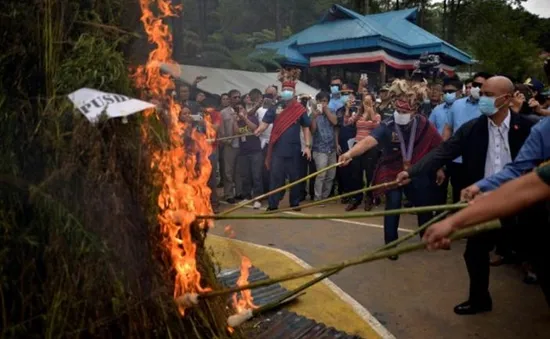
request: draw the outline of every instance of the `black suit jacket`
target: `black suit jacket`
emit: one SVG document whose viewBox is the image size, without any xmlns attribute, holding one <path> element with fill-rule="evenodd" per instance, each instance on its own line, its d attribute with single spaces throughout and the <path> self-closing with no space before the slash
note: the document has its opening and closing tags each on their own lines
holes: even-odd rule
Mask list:
<svg viewBox="0 0 550 339">
<path fill-rule="evenodd" d="M 462 155 L 466 184 L 471 185 L 485 177 L 485 167 L 489 138 L 488 117 L 483 115 L 478 118 L 472 120 L 462 125 L 450 139 L 440 145 L 423 158 L 410 169 L 409 173 L 411 177 L 424 173 L 429 173 L 438 170 L 458 157 Z M 533 123 L 522 116 L 511 112 L 510 126 L 508 135 L 508 139 L 512 160 L 516 157 L 524 142 L 530 133 Z"/>
</svg>

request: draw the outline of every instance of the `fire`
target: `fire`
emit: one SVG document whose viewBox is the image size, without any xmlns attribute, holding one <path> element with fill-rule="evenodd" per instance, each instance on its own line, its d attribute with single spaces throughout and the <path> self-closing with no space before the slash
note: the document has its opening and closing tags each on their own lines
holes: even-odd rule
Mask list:
<svg viewBox="0 0 550 339">
<path fill-rule="evenodd" d="M 224 232 L 227 237 L 232 239 L 236 238 L 236 234 L 235 232 L 230 225 L 226 225 L 224 229 Z"/>
<path fill-rule="evenodd" d="M 242 312 L 248 309 L 253 309 L 258 308 L 253 302 L 251 290 L 244 290 L 240 292 L 240 299 L 237 294 L 238 293 L 233 294 L 232 299 L 233 308 L 235 309 L 236 313 Z M 237 281 L 237 285 L 240 286 L 247 285 L 249 282 L 250 269 L 252 266 L 250 259 L 242 253 L 243 252 L 238 251 L 241 258 L 240 275 Z M 230 225 L 225 225 L 224 232 L 228 238 L 234 239 L 237 235 Z"/>
<path fill-rule="evenodd" d="M 236 312 L 239 313 L 244 311 L 248 309 L 254 309 L 258 307 L 253 303 L 253 299 L 251 290 L 244 290 L 240 292 L 240 298 L 238 298 L 237 293 L 233 294 L 233 306 Z M 248 284 L 248 280 L 250 272 L 249 271 L 252 266 L 250 259 L 241 253 L 241 257 L 240 276 L 237 282 L 237 286 L 243 286 Z"/>
<path fill-rule="evenodd" d="M 174 81 L 170 75 L 161 72 L 160 65 L 168 65 L 172 69 L 180 67 L 172 60 L 172 36 L 168 26 L 163 22 L 163 18 L 175 16 L 180 7 L 173 6 L 169 0 L 156 0 L 158 15 L 150 8 L 155 0 L 140 0 L 142 15 L 141 19 L 150 42 L 157 47 L 149 54 L 147 65 L 138 68 L 134 77 L 136 86 L 147 94 L 147 99 L 165 103 L 167 108 L 169 144 L 161 149 L 152 150 L 152 167 L 158 170 L 159 182 L 162 186 L 158 199 L 159 212 L 158 219 L 163 237 L 162 245 L 169 254 L 175 278 L 174 299 L 186 293 L 200 293 L 210 290 L 201 285 L 201 275 L 197 268 L 196 255 L 197 246 L 192 237 L 192 227 L 206 228 L 212 225 L 207 222 L 197 222 L 194 216 L 211 214 L 210 196 L 211 192 L 207 184 L 212 169 L 209 159 L 212 149 L 206 139 L 215 138 L 215 133 L 210 123 L 206 122 L 206 133 L 201 133 L 188 123 L 180 121 L 179 117 L 182 107 L 169 94 L 175 87 Z M 149 135 L 147 121 L 145 124 L 143 138 L 147 143 Z M 153 109 L 144 114 L 150 118 L 156 113 Z M 180 311 L 183 316 L 185 310 L 181 307 Z"/>
</svg>

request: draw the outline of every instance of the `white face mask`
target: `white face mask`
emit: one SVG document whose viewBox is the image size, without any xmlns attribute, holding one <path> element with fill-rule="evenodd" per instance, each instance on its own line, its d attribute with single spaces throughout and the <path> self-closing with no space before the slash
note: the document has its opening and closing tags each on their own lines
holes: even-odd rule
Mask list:
<svg viewBox="0 0 550 339">
<path fill-rule="evenodd" d="M 480 97 L 480 88 L 476 87 L 472 87 L 470 91 L 470 94 L 473 99 L 478 100 Z"/>
<path fill-rule="evenodd" d="M 411 114 L 402 114 L 396 111 L 394 111 L 394 115 L 393 113 L 395 123 L 399 125 L 408 125 L 411 120 Z"/>
</svg>

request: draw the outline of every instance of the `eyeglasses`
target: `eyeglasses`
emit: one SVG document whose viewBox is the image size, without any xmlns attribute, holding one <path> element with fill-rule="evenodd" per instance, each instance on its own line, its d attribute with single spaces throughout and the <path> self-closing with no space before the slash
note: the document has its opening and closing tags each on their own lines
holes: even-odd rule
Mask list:
<svg viewBox="0 0 550 339">
<path fill-rule="evenodd" d="M 443 93 L 446 94 L 451 94 L 457 92 L 457 90 L 443 90 Z"/>
</svg>

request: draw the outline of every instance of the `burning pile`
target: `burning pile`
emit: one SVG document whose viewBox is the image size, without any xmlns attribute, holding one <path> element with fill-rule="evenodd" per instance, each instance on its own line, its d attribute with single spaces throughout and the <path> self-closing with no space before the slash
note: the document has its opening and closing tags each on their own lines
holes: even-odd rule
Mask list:
<svg viewBox="0 0 550 339">
<path fill-rule="evenodd" d="M 196 256 L 197 245 L 192 235 L 194 226 L 203 230 L 210 225 L 206 222 L 195 223 L 195 215 L 212 213 L 209 198 L 211 193 L 207 184 L 211 172 L 210 155 L 213 149 L 207 141 L 214 133 L 210 124 L 206 123 L 207 133 L 201 133 L 190 124 L 180 120 L 181 105 L 168 94 L 175 88 L 174 81 L 170 75 L 161 73 L 161 64 L 175 64 L 171 58 L 172 52 L 172 37 L 168 27 L 161 19 L 174 16 L 179 8 L 173 7 L 170 1 L 157 0 L 159 13 L 158 17 L 152 12 L 150 0 L 140 0 L 143 15 L 140 17 L 150 41 L 157 46 L 149 55 L 147 65 L 139 67 L 135 75 L 136 83 L 145 92 L 149 93 L 151 99 L 167 104 L 167 111 L 162 113 L 167 114 L 168 147 L 153 150 L 150 166 L 158 171 L 158 182 L 161 189 L 158 198 L 159 215 L 158 219 L 164 239 L 162 244 L 170 258 L 170 264 L 175 274 L 174 298 L 176 298 L 186 293 L 204 292 L 208 289 L 201 286 L 201 275 L 197 269 Z M 145 142 L 148 142 L 148 129 L 152 128 L 146 120 L 143 127 Z M 184 307 L 180 305 L 180 314 L 184 314 Z M 150 111 L 145 114 L 150 118 L 154 112 Z"/>
<path fill-rule="evenodd" d="M 171 70 L 178 69 L 178 65 L 172 60 L 172 36 L 167 25 L 163 23 L 162 18 L 174 16 L 181 8 L 173 6 L 169 0 L 157 0 L 159 15 L 155 15 L 151 7 L 152 0 L 139 0 L 143 14 L 141 19 L 150 42 L 154 43 L 157 47 L 150 53 L 147 65 L 139 67 L 135 75 L 135 84 L 151 97 L 147 99 L 165 103 L 167 109 L 163 118 L 167 123 L 169 146 L 165 148 L 159 148 L 153 151 L 150 165 L 158 171 L 161 191 L 158 197 L 159 214 L 158 219 L 164 239 L 162 244 L 170 258 L 170 264 L 175 272 L 174 299 L 207 291 L 210 289 L 201 285 L 201 275 L 197 268 L 196 257 L 197 241 L 193 235 L 197 233 L 194 227 L 204 230 L 211 226 L 211 221 L 196 222 L 195 215 L 207 215 L 213 213 L 209 200 L 211 192 L 207 185 L 211 172 L 209 157 L 213 149 L 208 140 L 215 137 L 215 132 L 207 118 L 205 125 L 206 133 L 199 132 L 191 123 L 179 118 L 183 107 L 169 94 L 175 87 L 173 78 L 169 75 L 161 72 L 161 65 L 167 65 Z M 253 307 L 251 291 L 243 291 L 240 298 L 234 297 L 234 307 L 239 313 L 247 308 Z M 238 285 L 246 285 L 248 281 L 248 270 L 251 266 L 250 260 L 242 255 L 241 276 Z M 150 126 L 146 120 L 143 129 L 144 141 L 148 142 Z M 185 313 L 186 303 L 178 303 L 181 315 Z M 154 118 L 155 111 L 150 111 L 145 114 L 148 119 Z"/>
</svg>

